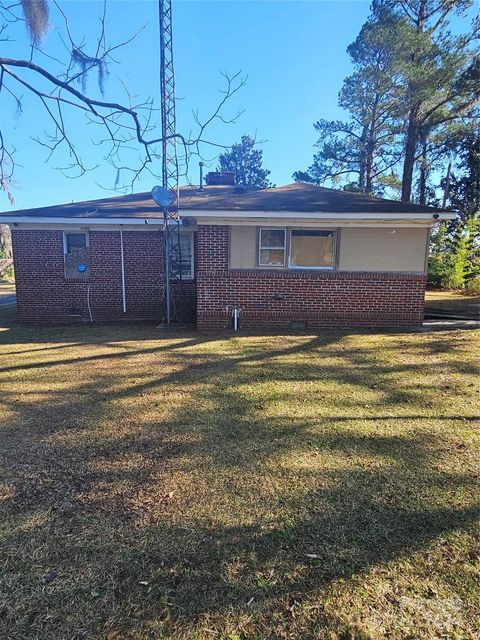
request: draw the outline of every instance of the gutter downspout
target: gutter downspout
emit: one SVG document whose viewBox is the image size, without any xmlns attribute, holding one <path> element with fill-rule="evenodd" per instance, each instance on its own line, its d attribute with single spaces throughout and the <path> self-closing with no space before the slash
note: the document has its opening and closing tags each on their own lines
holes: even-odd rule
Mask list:
<svg viewBox="0 0 480 640">
<path fill-rule="evenodd" d="M 122 226 L 120 227 L 120 238 L 121 260 L 121 270 L 122 292 L 122 301 L 123 313 L 126 313 L 127 310 L 126 299 L 125 272 L 124 255 L 123 231 Z"/>
</svg>

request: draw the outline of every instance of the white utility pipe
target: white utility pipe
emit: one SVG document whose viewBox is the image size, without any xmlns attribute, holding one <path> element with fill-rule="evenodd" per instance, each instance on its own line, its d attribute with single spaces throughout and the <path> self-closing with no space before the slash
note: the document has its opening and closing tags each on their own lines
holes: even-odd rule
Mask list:
<svg viewBox="0 0 480 640">
<path fill-rule="evenodd" d="M 91 284 L 89 283 L 87 287 L 87 306 L 89 315 L 90 323 L 93 323 L 93 318 L 91 309 L 90 298 L 91 288 Z"/>
<path fill-rule="evenodd" d="M 122 290 L 122 295 L 123 313 L 126 313 L 127 310 L 126 299 L 125 272 L 124 257 L 123 229 L 120 226 L 120 237 L 121 259 L 121 268 Z"/>
</svg>

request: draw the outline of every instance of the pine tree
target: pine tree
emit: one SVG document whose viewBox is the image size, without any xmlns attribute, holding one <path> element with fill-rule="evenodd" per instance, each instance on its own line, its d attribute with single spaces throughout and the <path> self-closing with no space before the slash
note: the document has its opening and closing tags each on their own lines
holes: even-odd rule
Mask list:
<svg viewBox="0 0 480 640">
<path fill-rule="evenodd" d="M 452 209 L 458 211 L 461 218 L 464 219 L 469 217 L 480 211 L 480 136 L 478 132 L 462 138 L 462 147 L 459 152 L 459 159 L 457 163 L 456 175 L 452 176 L 449 192 L 449 199 Z"/>
<path fill-rule="evenodd" d="M 473 115 L 480 95 L 477 54 L 472 46 L 480 31 L 479 19 L 474 20 L 471 30 L 466 34 L 454 37 L 448 29 L 449 17 L 454 13 L 463 15 L 472 4 L 472 0 L 410 0 L 406 2 L 399 0 L 378 0 L 373 6 L 385 6 L 394 10 L 407 21 L 411 30 L 405 31 L 406 37 L 401 53 L 404 58 L 403 74 L 406 91 L 407 114 L 403 150 L 402 189 L 402 201 L 407 202 L 411 201 L 416 165 L 420 168 L 419 200 L 424 203 L 428 162 L 428 142 L 433 133 L 444 124 Z"/>
<path fill-rule="evenodd" d="M 358 37 L 347 49 L 355 68 L 354 73 L 345 79 L 339 95 L 339 106 L 348 111 L 350 117 L 348 122 L 319 120 L 314 126 L 319 135 L 319 151 L 315 154 L 313 163 L 306 172 L 299 171 L 294 174 L 295 180 L 304 180 L 320 184 L 329 181 L 333 183 L 343 183 L 345 188 L 366 193 L 381 193 L 396 180 L 392 172 L 400 157 L 399 136 L 401 125 L 403 98 L 403 89 L 400 82 L 401 74 L 398 51 L 402 46 L 406 25 L 405 20 L 381 5 L 363 26 Z"/>
<path fill-rule="evenodd" d="M 255 148 L 256 144 L 255 140 L 248 135 L 243 134 L 239 143 L 233 144 L 231 148 L 223 153 L 219 157 L 219 166 L 217 170 L 228 172 L 235 172 L 236 180 L 237 185 L 255 189 L 262 189 L 271 187 L 272 185 L 268 178 L 271 172 L 263 167 L 263 151 L 259 149 Z"/>
</svg>

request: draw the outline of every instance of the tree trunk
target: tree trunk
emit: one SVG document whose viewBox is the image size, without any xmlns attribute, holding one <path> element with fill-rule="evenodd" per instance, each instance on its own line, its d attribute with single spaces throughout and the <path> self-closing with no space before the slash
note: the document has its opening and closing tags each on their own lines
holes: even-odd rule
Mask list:
<svg viewBox="0 0 480 640">
<path fill-rule="evenodd" d="M 369 143 L 367 145 L 367 149 L 366 172 L 365 193 L 369 195 L 373 193 L 373 181 L 372 176 L 373 170 L 372 172 L 373 166 L 373 145 L 369 139 Z"/>
<path fill-rule="evenodd" d="M 417 104 L 411 107 L 409 112 L 408 125 L 406 136 L 404 158 L 402 181 L 402 190 L 401 201 L 408 203 L 411 201 L 411 196 L 413 180 L 413 176 L 418 136 L 418 117 L 419 105 Z"/>
<path fill-rule="evenodd" d="M 378 104 L 380 96 L 376 93 L 372 107 L 371 117 L 368 131 L 368 135 L 366 149 L 366 176 L 365 193 L 370 195 L 373 191 L 373 170 L 375 147 L 375 134 L 377 123 L 377 116 Z"/>
<path fill-rule="evenodd" d="M 367 126 L 364 126 L 362 131 L 361 142 L 359 157 L 359 184 L 358 182 L 360 192 L 365 193 L 366 189 L 366 138 L 368 130 Z"/>
<path fill-rule="evenodd" d="M 405 143 L 405 151 L 402 181 L 402 190 L 401 201 L 408 203 L 411 201 L 411 196 L 413 180 L 413 175 L 418 137 L 418 128 L 419 130 L 418 118 L 420 110 L 420 103 L 417 102 L 410 105 L 408 117 L 408 124 Z M 416 28 L 417 32 L 423 32 L 425 23 L 426 7 L 426 0 L 420 0 L 417 13 Z M 415 95 L 414 85 L 411 83 L 408 88 L 407 96 L 413 100 Z M 416 59 L 415 53 L 412 53 L 411 62 L 414 63 Z"/>
<path fill-rule="evenodd" d="M 420 165 L 419 188 L 419 205 L 426 205 L 426 187 L 428 174 L 427 159 L 427 145 L 426 138 L 422 136 L 421 146 L 422 144 L 422 151 L 420 159 Z"/>
</svg>

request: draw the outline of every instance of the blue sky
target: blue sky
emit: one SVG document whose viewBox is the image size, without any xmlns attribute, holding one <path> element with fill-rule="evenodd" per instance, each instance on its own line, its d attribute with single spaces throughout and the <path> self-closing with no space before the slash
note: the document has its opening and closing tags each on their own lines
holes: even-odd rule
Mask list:
<svg viewBox="0 0 480 640">
<path fill-rule="evenodd" d="M 337 105 L 337 95 L 344 78 L 352 69 L 345 49 L 356 37 L 369 12 L 369 2 L 362 0 L 306 1 L 256 0 L 231 1 L 175 0 L 174 5 L 174 47 L 177 94 L 177 130 L 188 133 L 193 125 L 191 110 L 198 109 L 201 117 L 210 113 L 217 103 L 222 81 L 219 71 L 233 73 L 241 70 L 248 78 L 246 85 L 225 108 L 224 115 L 229 118 L 242 108 L 246 111 L 235 124 L 216 123 L 209 129 L 208 139 L 223 144 L 232 144 L 245 132 L 263 140 L 264 164 L 271 172 L 271 180 L 278 185 L 291 182 L 293 171 L 307 167 L 312 158 L 316 137 L 312 124 L 317 119 L 343 117 Z M 46 165 L 46 151 L 30 139 L 50 126 L 37 99 L 24 93 L 22 115 L 15 114 L 13 103 L 2 104 L 2 128 L 7 131 L 7 141 L 16 146 L 18 167 L 13 187 L 15 209 L 110 196 L 102 187 L 114 188 L 115 171 L 101 159 L 101 152 L 91 141 L 94 133 L 79 114 L 68 113 L 69 129 L 86 163 L 99 168 L 73 181 L 54 168 L 68 163 L 68 156 L 61 151 Z M 106 87 L 105 98 L 126 101 L 121 82 L 125 83 L 131 94 L 157 99 L 159 67 L 157 2 L 150 0 L 108 0 L 107 41 L 114 44 L 127 38 L 144 25 L 145 29 L 133 43 L 117 52 Z M 61 2 L 70 19 L 75 37 L 87 34 L 87 41 L 93 45 L 102 3 L 95 0 Z M 43 47 L 50 55 L 65 58 L 66 52 L 59 37 L 62 26 L 60 15 L 52 9 L 50 31 Z M 14 27 L 15 42 L 1 44 L 6 56 L 28 57 L 30 41 L 21 27 Z M 135 191 L 151 190 L 153 180 L 147 176 L 136 185 Z M 0 196 L 0 210 L 11 208 L 3 192 Z M 88 92 L 98 93 L 93 76 L 89 81 Z M 194 166 L 190 178 L 196 183 L 198 169 Z M 36 60 L 46 65 L 55 64 L 40 56 Z"/>
</svg>

